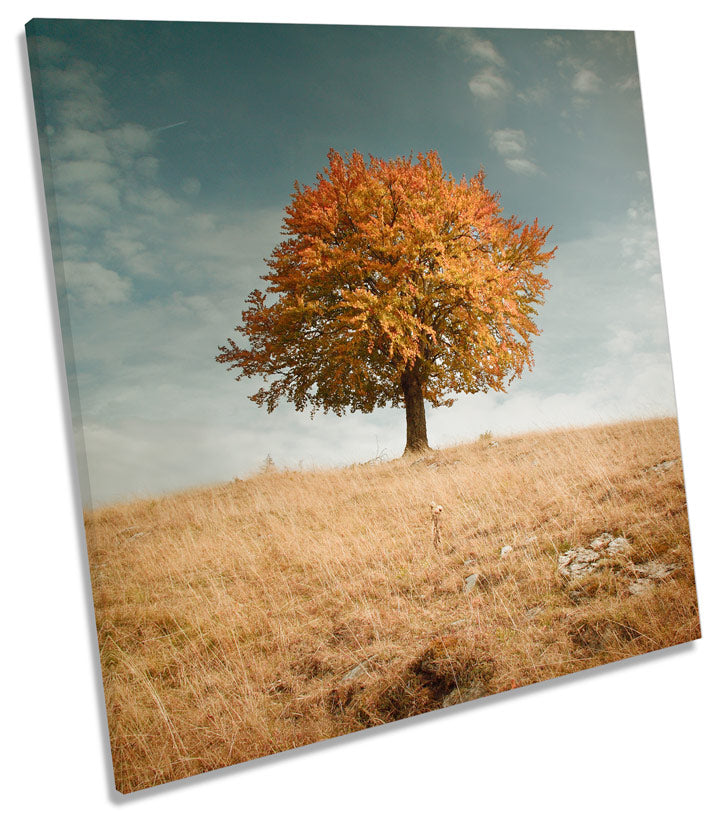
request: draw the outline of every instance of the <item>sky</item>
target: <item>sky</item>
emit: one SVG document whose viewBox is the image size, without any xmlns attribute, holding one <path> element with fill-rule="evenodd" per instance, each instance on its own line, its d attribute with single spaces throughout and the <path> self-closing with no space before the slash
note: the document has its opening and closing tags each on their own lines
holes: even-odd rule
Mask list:
<svg viewBox="0 0 720 819">
<path fill-rule="evenodd" d="M 543 333 L 534 342 L 535 367 L 503 392 L 460 397 L 451 408 L 427 409 L 430 445 L 443 446 L 475 437 L 676 413 L 634 40 L 631 32 L 609 32 L 288 25 L 62 21 L 31 22 L 28 40 L 83 504 L 89 506 L 247 476 L 260 468 L 268 455 L 282 468 L 338 465 L 401 454 L 405 443 L 404 411 L 387 408 L 368 415 L 308 415 L 283 404 L 271 415 L 247 399 L 259 386 L 255 380 L 236 381 L 214 357 L 240 320 L 245 299 L 267 269 L 263 261 L 281 239 L 281 222 L 295 181 L 312 184 L 331 148 L 387 158 L 435 149 L 455 178 L 485 170 L 487 187 L 500 192 L 505 213 L 553 227 L 549 239 L 559 249 L 545 273 L 552 286 L 537 319 Z"/>
</svg>

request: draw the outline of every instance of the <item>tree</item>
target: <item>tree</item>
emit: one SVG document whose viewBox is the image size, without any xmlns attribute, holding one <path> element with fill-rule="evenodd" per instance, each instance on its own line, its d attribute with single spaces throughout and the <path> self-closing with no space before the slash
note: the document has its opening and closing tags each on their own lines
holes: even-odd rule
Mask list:
<svg viewBox="0 0 720 819">
<path fill-rule="evenodd" d="M 272 412 L 284 396 L 300 411 L 306 407 L 343 414 L 345 410 L 367 412 L 381 406 L 405 406 L 407 428 L 406 453 L 428 449 L 424 401 L 434 406 L 451 406 L 456 394 L 502 389 L 532 363 L 531 337 L 540 332 L 532 319 L 550 283 L 538 272 L 556 252 L 543 249 L 550 229 L 501 216 L 499 195 L 486 190 L 483 171 L 457 182 L 444 171 L 436 152 L 387 161 L 355 152 L 344 157 L 331 149 L 328 166 L 317 177 L 315 186 L 295 184 L 283 223 L 283 240 L 267 259 L 266 292 L 252 291 L 237 331 L 245 335 L 250 345 L 243 350 L 230 337 L 215 360 L 241 372 L 236 379 L 260 374 L 269 385 L 258 390 L 250 399 Z"/>
</svg>

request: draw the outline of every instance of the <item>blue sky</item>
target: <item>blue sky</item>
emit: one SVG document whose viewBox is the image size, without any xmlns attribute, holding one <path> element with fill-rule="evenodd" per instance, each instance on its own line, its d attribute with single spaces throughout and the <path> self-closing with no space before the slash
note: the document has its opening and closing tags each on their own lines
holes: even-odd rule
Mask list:
<svg viewBox="0 0 720 819">
<path fill-rule="evenodd" d="M 485 168 L 489 188 L 500 191 L 506 212 L 554 226 L 551 237 L 559 249 L 547 272 L 552 288 L 540 313 L 535 368 L 503 393 L 463 397 L 452 407 L 427 412 L 431 446 L 507 432 L 676 412 L 634 44 L 632 33 L 332 26 L 36 21 L 28 28 L 46 173 L 51 179 L 51 227 L 75 425 L 89 480 L 82 480 L 85 505 L 229 479 L 256 470 L 268 454 L 281 466 L 340 464 L 403 452 L 405 428 L 402 410 L 384 410 L 368 415 L 308 417 L 285 405 L 270 415 L 247 400 L 254 382 L 237 383 L 213 358 L 239 320 L 244 300 L 266 269 L 263 262 L 280 238 L 281 219 L 295 180 L 311 184 L 331 147 L 342 152 L 356 149 L 386 158 L 434 148 L 455 177 Z"/>
</svg>

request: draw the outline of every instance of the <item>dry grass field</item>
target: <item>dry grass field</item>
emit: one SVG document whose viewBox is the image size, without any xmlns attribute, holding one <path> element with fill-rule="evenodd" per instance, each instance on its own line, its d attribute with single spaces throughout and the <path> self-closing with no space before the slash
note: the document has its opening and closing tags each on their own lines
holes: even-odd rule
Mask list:
<svg viewBox="0 0 720 819">
<path fill-rule="evenodd" d="M 321 471 L 269 471 L 224 485 L 100 509 L 86 515 L 86 528 L 117 789 L 127 792 L 698 638 L 700 634 L 676 419 L 660 419 L 478 441 L 414 458 Z M 601 570 L 569 583 L 558 574 L 558 555 L 575 546 L 585 546 L 602 532 L 627 538 L 631 550 L 604 562 Z M 673 565 L 676 569 L 638 594 L 630 592 L 637 564 L 651 559 Z M 430 503 L 442 504 L 440 548 L 434 547 Z M 477 575 L 473 589 L 464 590 L 465 577 Z"/>
</svg>

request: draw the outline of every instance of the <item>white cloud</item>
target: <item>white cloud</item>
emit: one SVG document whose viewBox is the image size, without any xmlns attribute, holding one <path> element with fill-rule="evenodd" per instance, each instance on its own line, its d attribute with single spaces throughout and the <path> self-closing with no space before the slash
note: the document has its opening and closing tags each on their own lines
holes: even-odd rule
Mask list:
<svg viewBox="0 0 720 819">
<path fill-rule="evenodd" d="M 95 262 L 71 261 L 64 264 L 64 270 L 67 287 L 71 297 L 79 299 L 84 306 L 92 308 L 103 307 L 128 301 L 131 289 L 131 283 L 114 272 Z"/>
<path fill-rule="evenodd" d="M 67 126 L 82 129 L 89 129 L 104 125 L 109 121 L 109 107 L 98 82 L 99 72 L 87 62 L 72 59 L 65 67 L 52 67 L 44 70 L 43 81 L 47 87 L 48 97 L 58 97 L 58 119 Z M 56 52 L 54 56 L 60 56 L 61 52 Z M 47 59 L 51 54 L 44 54 Z"/>
<path fill-rule="evenodd" d="M 197 178 L 193 177 L 189 177 L 184 179 L 182 184 L 182 188 L 185 193 L 190 196 L 194 196 L 200 192 L 201 186 L 201 182 Z"/>
<path fill-rule="evenodd" d="M 509 169 L 516 173 L 524 175 L 535 175 L 541 173 L 540 168 L 532 161 L 526 158 L 515 157 L 506 159 L 505 164 Z"/>
<path fill-rule="evenodd" d="M 515 173 L 526 175 L 533 175 L 541 173 L 540 169 L 526 154 L 528 146 L 528 141 L 523 129 L 500 129 L 491 133 L 490 140 L 490 146 L 502 156 L 506 166 Z"/>
<path fill-rule="evenodd" d="M 466 55 L 473 58 L 499 66 L 503 66 L 505 61 L 499 53 L 492 42 L 479 36 L 471 31 L 465 31 L 461 30 L 454 33 L 454 38 Z"/>
<path fill-rule="evenodd" d="M 490 144 L 502 157 L 515 156 L 522 156 L 525 152 L 527 148 L 527 139 L 523 130 L 515 129 L 501 129 L 493 132 L 490 138 Z"/>
<path fill-rule="evenodd" d="M 522 91 L 518 92 L 517 96 L 522 102 L 535 104 L 539 105 L 545 103 L 550 96 L 550 92 L 546 84 L 536 84 Z"/>
<path fill-rule="evenodd" d="M 569 43 L 567 40 L 560 35 L 557 34 L 547 35 L 542 44 L 548 49 L 552 51 L 559 51 L 568 47 Z"/>
<path fill-rule="evenodd" d="M 572 89 L 582 94 L 593 93 L 599 92 L 602 88 L 602 82 L 598 76 L 591 70 L 587 68 L 582 68 L 576 72 L 572 82 Z"/>
<path fill-rule="evenodd" d="M 622 91 L 634 90 L 639 88 L 639 78 L 637 74 L 634 74 L 629 76 L 623 81 L 619 83 L 617 87 Z"/>
<path fill-rule="evenodd" d="M 474 96 L 487 100 L 500 98 L 509 92 L 511 88 L 510 84 L 493 68 L 488 68 L 473 76 L 468 83 L 468 87 Z"/>
</svg>

